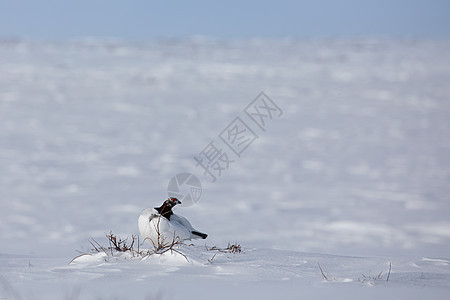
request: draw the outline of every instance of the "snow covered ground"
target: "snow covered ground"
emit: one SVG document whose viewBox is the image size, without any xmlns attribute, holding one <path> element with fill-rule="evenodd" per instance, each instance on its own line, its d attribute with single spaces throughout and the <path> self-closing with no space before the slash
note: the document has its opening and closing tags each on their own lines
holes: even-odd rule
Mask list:
<svg viewBox="0 0 450 300">
<path fill-rule="evenodd" d="M 64 42 L 38 42 L 0 39 L 0 237 L 0 298 L 16 299 L 109 298 L 129 299 L 144 298 L 240 298 L 247 295 L 269 298 L 284 295 L 291 297 L 375 298 L 408 296 L 417 299 L 428 297 L 447 299 L 450 294 L 450 54 L 450 40 L 247 40 L 223 42 L 205 39 L 163 40 L 151 43 L 87 40 Z M 204 242 L 210 246 L 239 242 L 245 252 L 234 254 L 219 253 L 210 263 L 211 253 L 202 248 L 203 240 L 187 250 L 191 263 L 172 255 L 160 260 L 124 260 L 68 265 L 78 251 L 90 250 L 89 237 L 106 242 L 104 234 L 111 231 L 123 237 L 137 233 L 137 217 L 142 209 L 162 204 L 171 178 L 180 172 L 192 172 L 202 181 L 202 197 L 196 205 L 176 208 L 176 212 L 187 217 L 196 228 L 210 234 Z M 259 136 L 239 157 L 229 150 L 218 135 L 238 116 Z M 193 159 L 212 141 L 234 161 L 213 183 Z M 269 121 L 265 132 L 249 119 L 243 109 L 263 90 L 284 113 Z M 363 280 L 380 274 L 386 279 L 390 261 L 393 265 L 390 280 Z M 317 264 L 332 279 L 325 282 Z"/>
</svg>

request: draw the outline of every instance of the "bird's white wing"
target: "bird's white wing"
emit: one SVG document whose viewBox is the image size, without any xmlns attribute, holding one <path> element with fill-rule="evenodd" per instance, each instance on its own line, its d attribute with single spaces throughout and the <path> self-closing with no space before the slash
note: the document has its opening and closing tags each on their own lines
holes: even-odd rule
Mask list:
<svg viewBox="0 0 450 300">
<path fill-rule="evenodd" d="M 171 222 L 178 225 L 177 227 L 183 228 L 187 231 L 188 231 L 190 235 L 189 239 L 196 239 L 200 238 L 205 239 L 208 235 L 197 230 L 193 228 L 193 227 L 187 219 L 181 216 L 174 214 L 171 217 Z"/>
<path fill-rule="evenodd" d="M 171 222 L 177 223 L 181 226 L 185 228 L 191 232 L 195 230 L 187 219 L 183 217 L 176 214 L 173 214 L 171 217 Z"/>
<path fill-rule="evenodd" d="M 195 230 L 187 219 L 181 216 L 175 214 L 171 215 L 170 220 L 164 217 L 161 217 L 155 209 L 150 208 L 143 211 L 140 216 L 138 222 L 140 234 L 146 242 L 152 246 L 158 245 L 160 243 L 164 243 L 169 242 L 175 238 L 179 238 L 180 241 L 196 239 L 201 237 L 205 239 L 207 235 Z"/>
</svg>

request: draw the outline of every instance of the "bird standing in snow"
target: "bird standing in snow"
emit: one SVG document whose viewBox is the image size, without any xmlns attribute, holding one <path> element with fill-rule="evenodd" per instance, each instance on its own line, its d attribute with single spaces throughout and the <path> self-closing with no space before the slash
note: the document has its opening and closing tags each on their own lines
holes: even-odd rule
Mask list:
<svg viewBox="0 0 450 300">
<path fill-rule="evenodd" d="M 172 208 L 176 205 L 182 203 L 176 198 L 168 198 L 160 207 L 144 209 L 138 219 L 138 225 L 140 233 L 144 240 L 146 241 L 152 246 L 156 248 L 160 248 L 177 241 L 183 242 L 182 241 L 194 239 L 205 239 L 207 234 L 200 232 L 193 228 L 189 221 L 183 217 L 173 213 Z"/>
</svg>

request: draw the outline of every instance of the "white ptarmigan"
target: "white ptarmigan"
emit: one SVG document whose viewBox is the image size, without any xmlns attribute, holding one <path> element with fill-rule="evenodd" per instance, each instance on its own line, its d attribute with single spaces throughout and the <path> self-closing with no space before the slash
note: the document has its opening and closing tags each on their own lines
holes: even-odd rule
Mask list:
<svg viewBox="0 0 450 300">
<path fill-rule="evenodd" d="M 200 232 L 193 228 L 189 221 L 185 218 L 174 213 L 173 214 L 172 208 L 176 205 L 182 203 L 176 198 L 169 198 L 159 207 L 144 209 L 138 219 L 138 225 L 141 236 L 151 246 L 157 248 L 171 243 L 177 240 L 181 242 L 186 240 L 197 239 L 205 239 L 207 234 Z"/>
</svg>

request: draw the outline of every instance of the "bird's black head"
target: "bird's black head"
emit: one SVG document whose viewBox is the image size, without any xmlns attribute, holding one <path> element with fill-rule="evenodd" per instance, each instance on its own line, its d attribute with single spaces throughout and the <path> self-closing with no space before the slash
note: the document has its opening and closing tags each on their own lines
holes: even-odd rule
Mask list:
<svg viewBox="0 0 450 300">
<path fill-rule="evenodd" d="M 175 205 L 180 204 L 181 204 L 181 200 L 180 202 L 177 198 L 173 198 L 171 197 L 164 201 L 164 203 L 159 207 L 154 208 L 163 216 L 169 220 L 170 220 L 170 218 L 173 214 L 172 209 Z"/>
<path fill-rule="evenodd" d="M 182 202 L 176 198 L 171 197 L 166 200 L 165 201 L 163 205 L 165 205 L 171 208 L 178 204 L 182 204 Z"/>
</svg>

